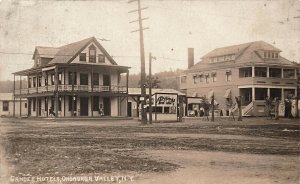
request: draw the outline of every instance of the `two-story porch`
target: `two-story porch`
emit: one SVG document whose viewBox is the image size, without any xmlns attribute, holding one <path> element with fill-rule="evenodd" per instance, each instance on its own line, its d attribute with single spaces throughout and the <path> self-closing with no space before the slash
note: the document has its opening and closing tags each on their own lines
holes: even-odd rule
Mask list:
<svg viewBox="0 0 300 184">
<path fill-rule="evenodd" d="M 129 67 L 116 65 L 108 65 L 71 63 L 72 64 L 58 64 L 51 66 L 28 69 L 14 73 L 15 76 L 26 77 L 28 82 L 27 88 L 21 88 L 17 90 L 14 90 L 15 98 L 27 98 L 28 110 L 28 116 L 45 117 L 53 116 L 60 117 L 83 116 L 127 116 L 127 112 L 126 108 L 128 89 L 128 80 L 127 81 L 125 86 L 120 86 L 120 76 L 125 74 L 128 79 L 129 69 Z"/>
</svg>

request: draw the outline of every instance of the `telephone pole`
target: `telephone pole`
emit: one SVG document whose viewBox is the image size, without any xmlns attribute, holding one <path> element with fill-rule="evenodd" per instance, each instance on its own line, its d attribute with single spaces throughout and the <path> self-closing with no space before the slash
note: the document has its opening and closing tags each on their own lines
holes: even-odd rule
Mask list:
<svg viewBox="0 0 300 184">
<path fill-rule="evenodd" d="M 137 1 L 138 7 L 138 9 L 127 12 L 130 13 L 138 12 L 138 20 L 131 21 L 130 23 L 138 22 L 139 24 L 139 29 L 130 32 L 139 32 L 140 46 L 140 50 L 141 68 L 141 99 L 142 97 L 141 104 L 141 120 L 142 124 L 147 124 L 147 119 L 146 112 L 144 108 L 144 107 L 146 104 L 146 83 L 145 64 L 145 56 L 144 45 L 143 30 L 148 29 L 149 29 L 148 27 L 144 28 L 143 27 L 143 20 L 149 19 L 147 18 L 142 18 L 142 10 L 148 9 L 146 8 L 148 7 L 141 8 L 141 4 L 140 0 L 130 0 L 128 3 L 133 3 L 131 2 Z"/>
<path fill-rule="evenodd" d="M 156 60 L 156 57 L 153 57 L 150 51 L 149 56 L 149 124 L 152 124 L 152 59 Z"/>
</svg>

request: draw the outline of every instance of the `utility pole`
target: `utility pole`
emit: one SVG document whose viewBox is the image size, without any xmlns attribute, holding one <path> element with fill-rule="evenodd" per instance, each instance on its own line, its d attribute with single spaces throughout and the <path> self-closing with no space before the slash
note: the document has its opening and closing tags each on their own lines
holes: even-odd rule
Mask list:
<svg viewBox="0 0 300 184">
<path fill-rule="evenodd" d="M 150 51 L 149 56 L 149 123 L 152 124 L 152 59 L 156 60 L 156 57 L 153 57 Z"/>
<path fill-rule="evenodd" d="M 148 27 L 144 28 L 143 27 L 143 20 L 149 19 L 147 18 L 142 18 L 142 14 L 141 11 L 147 9 L 147 7 L 141 8 L 141 5 L 140 0 L 130 0 L 128 3 L 133 3 L 131 2 L 137 1 L 138 7 L 138 9 L 136 10 L 129 11 L 128 13 L 138 12 L 138 20 L 131 21 L 130 23 L 138 22 L 139 24 L 139 29 L 130 32 L 139 32 L 140 46 L 140 50 L 141 68 L 141 98 L 142 96 L 141 105 L 141 120 L 142 124 L 147 124 L 147 119 L 146 112 L 144 108 L 144 107 L 146 103 L 146 85 L 145 62 L 145 56 L 144 45 L 143 30 L 148 29 L 149 29 Z"/>
</svg>

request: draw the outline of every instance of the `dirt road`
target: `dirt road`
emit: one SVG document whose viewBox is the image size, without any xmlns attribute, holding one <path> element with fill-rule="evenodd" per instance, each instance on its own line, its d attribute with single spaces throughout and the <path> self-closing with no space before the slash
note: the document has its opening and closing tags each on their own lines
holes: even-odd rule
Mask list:
<svg viewBox="0 0 300 184">
<path fill-rule="evenodd" d="M 300 174 L 299 149 L 299 122 L 285 120 L 273 122 L 257 118 L 236 122 L 221 121 L 217 122 L 204 122 L 197 120 L 188 120 L 182 123 L 164 123 L 145 126 L 134 120 L 126 121 L 54 121 L 0 119 L 0 139 L 2 178 L 12 177 L 45 177 L 52 176 L 59 177 L 79 175 L 84 176 L 111 176 L 120 175 L 133 176 L 134 182 L 130 180 L 122 180 L 122 183 L 140 183 L 144 184 L 155 183 L 177 184 L 182 183 L 247 183 L 298 183 Z M 115 181 L 94 181 L 91 183 L 115 183 Z M 64 182 L 68 183 L 82 183 L 80 182 Z M 47 181 L 43 183 L 57 183 Z"/>
</svg>

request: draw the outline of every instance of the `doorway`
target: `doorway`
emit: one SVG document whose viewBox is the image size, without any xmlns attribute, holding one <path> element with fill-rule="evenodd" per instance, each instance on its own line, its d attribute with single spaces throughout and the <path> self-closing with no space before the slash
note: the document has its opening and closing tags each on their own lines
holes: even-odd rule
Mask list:
<svg viewBox="0 0 300 184">
<path fill-rule="evenodd" d="M 132 117 L 132 102 L 128 102 L 127 111 L 127 115 L 128 117 Z"/>
<path fill-rule="evenodd" d="M 80 116 L 88 116 L 88 97 L 80 97 Z"/>
<path fill-rule="evenodd" d="M 104 112 L 104 116 L 110 116 L 111 114 L 111 107 L 110 98 L 109 97 L 105 97 L 104 99 L 103 97 L 103 104 Z"/>
<path fill-rule="evenodd" d="M 31 106 L 32 100 L 30 98 L 28 101 L 28 109 L 27 107 L 28 112 L 28 116 L 31 116 Z"/>
<path fill-rule="evenodd" d="M 42 102 L 42 100 L 40 99 L 38 99 L 38 116 L 41 116 Z"/>
<path fill-rule="evenodd" d="M 110 76 L 111 75 L 108 75 L 104 74 L 103 77 L 103 85 L 106 86 L 110 86 L 111 85 Z"/>
</svg>

